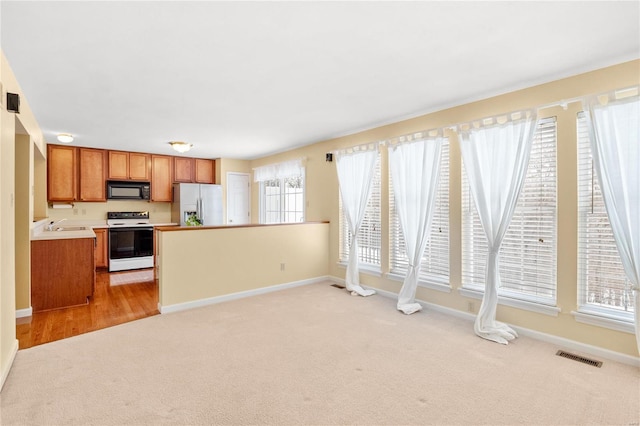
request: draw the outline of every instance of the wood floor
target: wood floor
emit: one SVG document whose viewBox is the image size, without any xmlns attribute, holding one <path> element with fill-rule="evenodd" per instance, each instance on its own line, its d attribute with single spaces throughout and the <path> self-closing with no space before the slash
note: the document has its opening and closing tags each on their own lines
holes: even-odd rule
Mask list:
<svg viewBox="0 0 640 426">
<path fill-rule="evenodd" d="M 97 271 L 95 292 L 87 305 L 36 313 L 30 317 L 17 319 L 17 337 L 19 341 L 19 350 L 112 326 L 158 314 L 157 306 L 158 300 L 158 289 L 157 280 L 119 285 L 110 286 L 110 275 L 117 275 L 121 278 L 126 278 L 130 272 L 109 273 L 105 271 Z"/>
</svg>

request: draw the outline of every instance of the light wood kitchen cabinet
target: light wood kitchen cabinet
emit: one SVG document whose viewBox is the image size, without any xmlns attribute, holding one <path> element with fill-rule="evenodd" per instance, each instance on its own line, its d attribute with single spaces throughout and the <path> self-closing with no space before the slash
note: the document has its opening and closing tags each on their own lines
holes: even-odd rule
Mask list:
<svg viewBox="0 0 640 426">
<path fill-rule="evenodd" d="M 113 180 L 131 180 L 150 181 L 150 173 L 151 155 L 142 153 L 118 151 L 109 151 L 109 158 L 108 179 Z"/>
<path fill-rule="evenodd" d="M 190 183 L 194 182 L 195 163 L 193 158 L 174 157 L 174 182 L 179 183 Z"/>
<path fill-rule="evenodd" d="M 84 148 L 79 148 L 78 152 L 79 174 L 79 201 L 93 202 L 100 201 L 106 201 L 106 181 L 107 159 L 107 152 L 104 150 Z"/>
<path fill-rule="evenodd" d="M 172 202 L 172 157 L 159 155 L 151 155 L 152 168 L 151 185 L 151 201 L 160 202 Z"/>
<path fill-rule="evenodd" d="M 37 240 L 31 242 L 31 301 L 34 313 L 42 311 L 86 304 L 88 297 L 93 296 L 95 281 L 95 240 L 90 238 Z"/>
<path fill-rule="evenodd" d="M 174 157 L 174 183 L 206 183 L 211 184 L 215 182 L 215 164 L 213 160 L 193 158 L 178 157 Z"/>
<path fill-rule="evenodd" d="M 113 180 L 127 180 L 129 175 L 128 167 L 129 159 L 129 153 L 121 151 L 109 151 L 108 179 Z"/>
<path fill-rule="evenodd" d="M 105 228 L 97 228 L 93 230 L 96 236 L 95 257 L 95 264 L 96 268 L 104 268 L 108 267 L 108 230 Z"/>
<path fill-rule="evenodd" d="M 215 183 L 215 163 L 213 160 L 203 159 L 199 159 L 195 158 L 195 182 L 198 183 L 212 184 Z"/>
<path fill-rule="evenodd" d="M 150 181 L 150 170 L 151 158 L 150 154 L 146 154 L 134 152 L 130 152 L 129 155 L 129 179 L 134 180 Z"/>
<path fill-rule="evenodd" d="M 47 197 L 50 202 L 61 202 L 76 201 L 78 197 L 77 164 L 78 159 L 77 148 L 68 146 L 55 145 L 49 144 L 47 147 Z"/>
</svg>

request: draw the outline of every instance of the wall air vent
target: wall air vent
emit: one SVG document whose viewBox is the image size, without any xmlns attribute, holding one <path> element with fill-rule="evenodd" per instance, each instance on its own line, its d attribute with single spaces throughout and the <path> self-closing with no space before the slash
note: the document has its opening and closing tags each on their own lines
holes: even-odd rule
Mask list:
<svg viewBox="0 0 640 426">
<path fill-rule="evenodd" d="M 602 366 L 603 362 L 591 359 L 570 353 L 560 350 L 558 350 L 556 354 L 558 356 L 562 357 L 583 363 L 589 365 L 600 368 Z"/>
</svg>

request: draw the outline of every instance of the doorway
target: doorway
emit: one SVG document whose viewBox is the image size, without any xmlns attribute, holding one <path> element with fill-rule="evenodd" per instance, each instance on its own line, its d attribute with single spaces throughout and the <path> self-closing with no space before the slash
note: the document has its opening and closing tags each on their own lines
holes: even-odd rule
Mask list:
<svg viewBox="0 0 640 426">
<path fill-rule="evenodd" d="M 234 225 L 240 225 L 251 223 L 250 210 L 250 178 L 249 174 L 245 173 L 227 172 L 227 224 Z"/>
</svg>

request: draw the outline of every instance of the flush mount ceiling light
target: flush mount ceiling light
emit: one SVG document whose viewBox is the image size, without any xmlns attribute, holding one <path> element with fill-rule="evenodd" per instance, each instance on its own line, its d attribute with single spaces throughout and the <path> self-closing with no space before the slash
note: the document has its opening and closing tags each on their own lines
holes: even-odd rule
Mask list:
<svg viewBox="0 0 640 426">
<path fill-rule="evenodd" d="M 190 150 L 193 146 L 193 144 L 185 143 L 187 142 L 177 141 L 171 141 L 173 142 L 169 142 L 169 143 L 175 151 L 179 152 L 180 153 L 184 153 Z"/>
<path fill-rule="evenodd" d="M 57 140 L 62 143 L 71 143 L 74 139 L 72 135 L 67 133 L 62 133 L 57 135 Z"/>
</svg>

